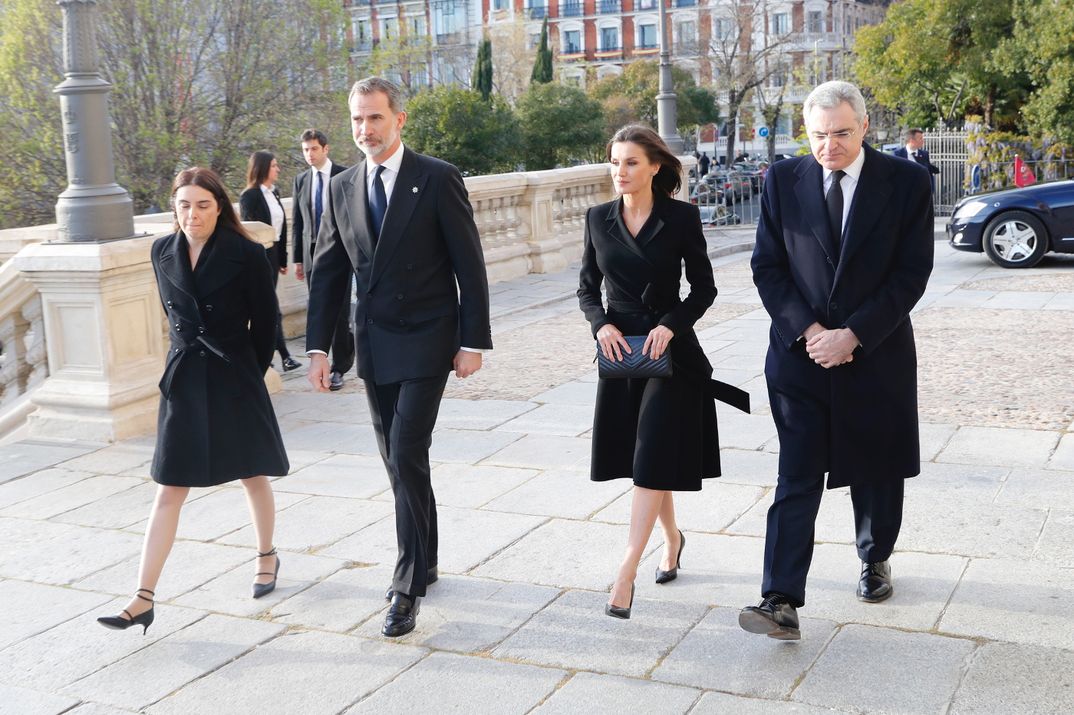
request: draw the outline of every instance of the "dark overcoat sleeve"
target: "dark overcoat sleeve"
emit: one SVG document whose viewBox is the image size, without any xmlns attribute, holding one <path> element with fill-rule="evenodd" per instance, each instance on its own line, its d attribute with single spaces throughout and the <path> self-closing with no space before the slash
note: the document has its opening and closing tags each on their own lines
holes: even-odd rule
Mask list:
<svg viewBox="0 0 1074 715">
<path fill-rule="evenodd" d="M 603 302 L 601 291 L 601 287 L 604 277 L 598 263 L 592 235 L 590 219 L 593 209 L 589 208 L 586 213 L 585 219 L 584 244 L 579 277 L 579 286 L 577 293 L 580 307 L 586 318 L 590 323 L 594 339 L 601 327 L 611 322 L 608 318 Z"/>
<path fill-rule="evenodd" d="M 690 286 L 690 291 L 686 298 L 673 309 L 659 320 L 659 324 L 668 328 L 678 335 L 692 328 L 714 302 L 717 292 L 714 281 L 712 266 L 707 254 L 707 246 L 704 236 L 699 210 L 695 207 L 684 205 L 681 214 L 688 225 L 681 227 L 680 250 L 685 267 L 686 278 Z"/>
<path fill-rule="evenodd" d="M 257 187 L 246 188 L 240 195 L 239 202 L 240 219 L 244 221 L 259 221 L 271 224 L 271 217 L 264 216 L 263 205 L 260 189 Z"/>
<path fill-rule="evenodd" d="M 299 264 L 303 263 L 302 249 L 305 238 L 304 233 L 304 221 L 302 210 L 300 195 L 300 178 L 308 172 L 302 172 L 293 180 L 292 201 L 292 263 Z"/>
<path fill-rule="evenodd" d="M 272 272 L 276 269 L 269 265 L 266 252 L 257 244 L 251 241 L 245 252 L 246 265 L 244 279 L 244 287 L 250 314 L 249 328 L 253 347 L 259 370 L 264 373 L 270 366 L 275 346 L 276 328 L 278 309 L 276 292 L 272 280 Z"/>
<path fill-rule="evenodd" d="M 343 244 L 338 222 L 339 203 L 343 194 L 333 176 L 328 194 L 328 200 L 323 209 L 320 227 L 315 244 L 315 253 L 312 263 L 311 275 L 307 277 L 310 292 L 307 314 L 307 331 L 306 350 L 317 350 L 327 353 L 331 345 L 339 310 L 346 297 L 352 273 L 352 262 Z"/>
<path fill-rule="evenodd" d="M 784 347 L 789 351 L 808 327 L 819 320 L 793 280 L 789 258 L 783 238 L 783 208 L 779 204 L 778 180 L 789 177 L 779 175 L 778 171 L 770 170 L 766 179 L 761 202 L 761 212 L 756 234 L 755 246 L 751 262 L 753 278 L 763 304 Z"/>
<path fill-rule="evenodd" d="M 491 349 L 490 309 L 486 268 L 479 236 L 463 179 L 457 168 L 448 164 L 438 193 L 437 213 L 446 243 L 459 291 L 459 334 L 461 346 L 476 349 Z"/>
</svg>

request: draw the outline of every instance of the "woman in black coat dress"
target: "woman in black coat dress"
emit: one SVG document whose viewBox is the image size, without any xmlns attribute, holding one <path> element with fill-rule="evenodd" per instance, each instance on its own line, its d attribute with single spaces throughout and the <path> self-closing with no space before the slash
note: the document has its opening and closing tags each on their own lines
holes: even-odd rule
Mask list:
<svg viewBox="0 0 1074 715">
<path fill-rule="evenodd" d="M 618 199 L 588 210 L 578 298 L 603 355 L 619 361 L 629 348 L 623 336 L 647 336 L 642 351 L 655 359 L 670 349 L 674 376 L 664 379 L 599 379 L 593 429 L 591 478 L 596 481 L 632 477 L 634 485 L 628 547 L 612 588 L 606 614 L 629 619 L 637 568 L 656 521 L 660 523 L 666 547 L 655 575 L 657 584 L 675 579 L 685 539 L 676 525 L 672 491 L 700 491 L 702 479 L 720 475 L 715 405 L 706 388 L 712 369 L 692 329 L 717 295 L 697 207 L 671 198 L 679 190 L 681 164 L 652 129 L 634 125 L 619 130 L 607 147 Z M 679 292 L 683 262 L 690 287 L 689 295 L 680 301 Z M 602 302 L 601 283 L 607 292 L 608 308 Z"/>
<path fill-rule="evenodd" d="M 219 177 L 209 169 L 194 168 L 181 171 L 172 185 L 177 232 L 154 241 L 150 255 L 169 326 L 170 345 L 162 379 L 157 438 L 150 474 L 160 484 L 146 531 L 139 572 L 139 588 L 121 615 L 98 618 L 108 628 L 123 629 L 139 624 L 146 630 L 153 620 L 153 591 L 175 538 L 180 511 L 190 488 L 212 486 L 239 479 L 244 487 L 256 534 L 258 554 L 253 596 L 260 597 L 274 590 L 280 562 L 273 544 L 275 505 L 268 476 L 284 475 L 290 469 L 276 419 L 263 379 L 270 362 L 278 307 L 264 250 L 245 235 Z"/>
<path fill-rule="evenodd" d="M 286 275 L 288 270 L 287 233 L 286 215 L 275 184 L 280 172 L 279 166 L 273 154 L 267 151 L 256 151 L 249 157 L 247 171 L 247 186 L 239 196 L 240 219 L 247 221 L 258 221 L 272 226 L 278 241 L 265 249 L 270 265 L 279 269 L 273 271 L 273 285 L 275 289 L 280 274 Z M 275 346 L 282 359 L 282 368 L 286 373 L 301 366 L 289 353 L 282 330 L 282 314 L 278 314 Z"/>
</svg>

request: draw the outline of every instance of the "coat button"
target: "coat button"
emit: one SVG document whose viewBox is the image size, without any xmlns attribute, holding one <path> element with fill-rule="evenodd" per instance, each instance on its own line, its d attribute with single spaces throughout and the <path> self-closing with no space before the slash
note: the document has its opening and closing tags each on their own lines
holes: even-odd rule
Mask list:
<svg viewBox="0 0 1074 715">
<path fill-rule="evenodd" d="M 176 332 L 181 332 L 182 330 L 181 324 L 177 323 L 174 325 Z"/>
<path fill-rule="evenodd" d="M 404 294 L 400 293 L 396 295 L 396 299 L 401 302 L 404 298 Z"/>
<path fill-rule="evenodd" d="M 199 334 L 203 334 L 206 332 L 204 326 L 199 326 L 198 328 L 198 332 Z"/>
<path fill-rule="evenodd" d="M 213 310 L 213 306 L 211 305 L 207 305 L 206 304 L 205 309 L 208 312 L 212 312 Z"/>
<path fill-rule="evenodd" d="M 171 308 L 173 307 L 173 302 L 169 300 L 167 301 L 166 302 L 166 307 Z"/>
<path fill-rule="evenodd" d="M 206 351 L 202 350 L 200 351 L 199 352 L 199 356 L 203 358 L 206 357 Z"/>
<path fill-rule="evenodd" d="M 404 326 L 406 325 L 406 321 L 402 319 L 401 318 L 398 322 L 400 326 Z"/>
<path fill-rule="evenodd" d="M 182 351 L 182 349 L 180 348 L 175 348 L 174 351 L 176 354 L 180 354 Z"/>
<path fill-rule="evenodd" d="M 836 302 L 832 302 L 829 306 L 829 310 L 833 312 L 838 311 L 839 307 L 837 303 Z"/>
</svg>

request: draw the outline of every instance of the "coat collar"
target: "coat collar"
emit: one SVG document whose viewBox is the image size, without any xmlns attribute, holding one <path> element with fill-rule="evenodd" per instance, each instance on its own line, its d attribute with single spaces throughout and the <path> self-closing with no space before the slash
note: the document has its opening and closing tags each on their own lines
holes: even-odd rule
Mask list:
<svg viewBox="0 0 1074 715">
<path fill-rule="evenodd" d="M 866 155 L 864 163 L 847 220 L 847 230 L 845 231 L 839 265 L 834 278 L 838 281 L 848 260 L 867 240 L 874 226 L 880 217 L 893 192 L 892 167 L 890 160 L 866 144 L 862 147 Z"/>
<path fill-rule="evenodd" d="M 794 189 L 802 215 L 833 269 L 837 262 L 838 252 L 832 240 L 825 206 L 823 186 L 823 168 L 812 156 L 801 160 L 795 169 L 798 179 Z"/>
<path fill-rule="evenodd" d="M 396 177 L 381 231 L 373 254 L 372 267 L 370 277 L 370 289 L 376 284 L 402 241 L 407 227 L 426 186 L 427 180 L 415 153 L 405 146 L 398 174 Z M 363 161 L 363 167 L 357 174 L 363 179 L 362 204 L 367 204 L 364 188 L 365 167 Z M 366 226 L 371 231 L 366 207 Z"/>
<path fill-rule="evenodd" d="M 622 197 L 610 203 L 606 216 L 607 230 L 608 234 L 636 255 L 647 262 L 651 262 L 644 249 L 663 228 L 668 199 L 654 194 L 654 202 L 651 215 L 642 228 L 637 236 L 631 236 L 622 217 L 622 209 L 623 201 Z"/>
<path fill-rule="evenodd" d="M 204 257 L 201 267 L 195 272 L 190 264 L 188 242 L 184 234 L 180 230 L 170 237 L 160 255 L 159 270 L 177 289 L 197 302 L 198 298 L 209 295 L 235 277 L 244 267 L 243 247 L 242 242 L 248 240 L 237 232 L 218 226 L 205 250 L 210 252 Z"/>
</svg>

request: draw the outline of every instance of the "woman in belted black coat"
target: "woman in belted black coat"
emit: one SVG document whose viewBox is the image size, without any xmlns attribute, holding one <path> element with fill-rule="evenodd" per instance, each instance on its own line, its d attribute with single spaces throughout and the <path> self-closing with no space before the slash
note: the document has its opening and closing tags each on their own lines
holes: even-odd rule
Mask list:
<svg viewBox="0 0 1074 715">
<path fill-rule="evenodd" d="M 280 170 L 274 155 L 267 151 L 255 151 L 249 157 L 247 169 L 247 186 L 240 195 L 239 204 L 240 218 L 245 221 L 258 221 L 273 227 L 278 241 L 265 250 L 269 263 L 274 269 L 272 274 L 273 288 L 277 285 L 279 275 L 286 274 L 288 269 L 287 232 L 286 214 L 275 186 Z M 281 358 L 283 372 L 299 369 L 300 365 L 289 353 L 282 330 L 282 314 L 278 313 L 275 344 Z"/>
<path fill-rule="evenodd" d="M 634 487 L 628 546 L 605 610 L 608 615 L 629 619 L 636 571 L 655 522 L 659 520 L 666 546 L 655 576 L 658 584 L 675 579 L 685 539 L 676 525 L 672 491 L 700 491 L 703 478 L 720 476 L 716 408 L 706 389 L 712 370 L 692 328 L 712 303 L 717 293 L 697 207 L 671 198 L 679 189 L 681 164 L 651 128 L 628 125 L 615 134 L 607 149 L 614 183 L 620 199 L 588 209 L 578 298 L 602 353 L 617 360 L 627 348 L 623 336 L 648 336 L 643 351 L 655 359 L 670 349 L 674 375 L 667 379 L 599 379 L 593 427 L 591 478 L 596 481 L 631 477 Z M 678 297 L 683 261 L 690 290 L 685 300 Z M 601 284 L 607 292 L 608 308 L 602 302 Z"/>
<path fill-rule="evenodd" d="M 194 168 L 182 171 L 175 179 L 173 193 L 177 232 L 153 242 L 151 257 L 161 299 L 168 320 L 170 344 L 162 379 L 156 448 L 150 474 L 160 484 L 147 527 L 139 573 L 139 588 L 121 615 L 98 618 L 104 626 L 120 630 L 139 624 L 146 628 L 153 622 L 153 592 L 175 537 L 180 510 L 191 487 L 208 487 L 240 479 L 249 505 L 257 540 L 258 560 L 253 592 L 255 599 L 274 590 L 280 561 L 273 546 L 275 511 L 273 493 L 267 477 L 287 474 L 289 464 L 263 377 L 271 360 L 276 325 L 277 305 L 270 268 L 262 246 L 250 240 L 243 231 L 219 177 L 209 169 Z"/>
</svg>

